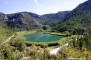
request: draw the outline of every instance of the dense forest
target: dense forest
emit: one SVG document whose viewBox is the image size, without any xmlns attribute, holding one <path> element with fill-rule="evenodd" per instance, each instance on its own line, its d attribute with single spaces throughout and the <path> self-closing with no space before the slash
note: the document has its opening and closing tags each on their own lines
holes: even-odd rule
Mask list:
<svg viewBox="0 0 91 60">
<path fill-rule="evenodd" d="M 58 30 L 63 32 L 64 31 L 68 31 L 72 33 L 73 34 L 80 34 L 87 33 L 85 32 L 91 33 L 91 2 L 89 1 L 87 1 L 81 4 L 71 12 L 70 12 L 69 16 L 68 14 L 67 16 L 64 20 L 63 22 L 58 24 L 58 29 L 57 27 Z"/>
</svg>

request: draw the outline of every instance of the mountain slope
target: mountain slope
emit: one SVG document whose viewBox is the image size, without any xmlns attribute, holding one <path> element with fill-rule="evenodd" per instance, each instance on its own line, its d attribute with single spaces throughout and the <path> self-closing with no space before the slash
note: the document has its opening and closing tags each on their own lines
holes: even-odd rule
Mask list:
<svg viewBox="0 0 91 60">
<path fill-rule="evenodd" d="M 91 32 L 91 1 L 89 1 L 91 0 L 87 1 L 81 4 L 76 8 L 67 16 L 66 17 L 68 18 L 65 18 L 64 22 L 63 22 L 60 24 L 59 22 L 58 26 L 59 24 L 58 30 L 61 31 L 67 31 L 71 32 L 75 34 L 78 33 L 79 34 L 83 34 L 85 32 Z"/>
<path fill-rule="evenodd" d="M 9 20 L 7 23 L 8 26 L 12 28 L 15 28 L 18 29 L 16 28 L 24 30 L 25 29 L 33 29 L 41 27 L 42 24 L 38 22 L 36 18 L 32 17 L 28 12 L 19 12 L 21 13 L 9 14 L 7 15 Z M 32 15 L 35 16 L 37 15 Z"/>
<path fill-rule="evenodd" d="M 70 11 L 62 11 L 64 12 L 59 12 L 54 14 L 50 14 L 40 15 L 34 13 L 28 12 L 22 12 L 11 14 L 7 14 L 8 18 L 7 25 L 11 28 L 22 30 L 26 29 L 30 29 L 39 28 L 44 24 L 46 24 L 47 26 L 47 24 L 51 26 L 55 25 L 53 24 L 60 22 L 58 21 L 62 21 L 63 17 L 64 19 L 66 15 L 70 13 Z"/>
<path fill-rule="evenodd" d="M 34 29 L 42 27 L 43 24 L 50 25 L 52 27 L 57 23 L 62 21 L 63 17 L 64 19 L 66 15 L 70 13 L 70 11 L 62 11 L 64 12 L 60 12 L 52 14 L 39 15 L 34 13 L 28 12 L 22 12 L 10 14 L 7 14 L 7 15 L 3 13 L 0 13 L 0 17 L 1 15 L 0 20 L 1 24 L 2 22 L 6 24 L 7 24 L 7 26 L 13 29 L 18 30 L 25 30 Z"/>
<path fill-rule="evenodd" d="M 63 20 L 63 17 L 64 19 L 66 15 L 70 13 L 70 11 L 60 11 L 60 12 L 52 14 L 45 14 L 41 16 L 42 19 L 40 20 L 44 20 L 44 24 L 48 24 L 51 25 L 51 23 L 55 23 Z"/>
</svg>

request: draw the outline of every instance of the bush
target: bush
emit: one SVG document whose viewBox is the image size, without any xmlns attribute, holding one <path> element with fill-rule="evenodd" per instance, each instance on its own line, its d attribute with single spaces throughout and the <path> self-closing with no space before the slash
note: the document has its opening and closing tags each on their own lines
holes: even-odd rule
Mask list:
<svg viewBox="0 0 91 60">
<path fill-rule="evenodd" d="M 51 28 L 49 25 L 45 25 L 41 28 L 44 30 L 49 30 L 50 32 Z"/>
<path fill-rule="evenodd" d="M 18 49 L 16 50 L 23 51 L 24 51 L 26 46 L 24 41 L 22 40 L 16 39 L 18 40 L 12 40 L 10 43 L 10 45 L 15 47 L 16 48 Z"/>
<path fill-rule="evenodd" d="M 8 45 L 3 45 L 5 46 L 1 46 L 0 49 L 0 50 L 2 54 L 1 58 L 3 59 L 1 60 L 14 60 L 14 54 L 10 46 Z"/>
</svg>

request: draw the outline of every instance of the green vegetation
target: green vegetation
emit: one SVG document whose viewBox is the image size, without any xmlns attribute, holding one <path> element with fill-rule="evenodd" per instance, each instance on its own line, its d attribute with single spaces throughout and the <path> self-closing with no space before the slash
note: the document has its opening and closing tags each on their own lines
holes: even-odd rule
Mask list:
<svg viewBox="0 0 91 60">
<path fill-rule="evenodd" d="M 0 51 L 1 55 L 0 56 L 2 60 L 14 60 L 14 54 L 10 46 L 11 45 L 5 44 L 4 46 L 0 46 Z"/>
<path fill-rule="evenodd" d="M 56 42 L 46 43 L 45 42 L 41 43 L 35 42 L 36 43 L 31 42 L 27 42 L 25 41 L 26 39 L 24 36 L 24 35 L 29 34 L 39 33 L 36 31 L 30 31 L 32 30 L 28 31 L 16 32 L 16 36 L 11 40 L 9 44 L 6 45 L 8 46 L 4 45 L 6 46 L 1 46 L 0 49 L 1 54 L 2 52 L 1 59 L 4 60 L 4 59 L 11 60 L 15 60 L 13 59 L 17 60 L 22 59 L 25 57 L 28 59 L 35 60 L 39 59 L 40 60 L 46 60 L 51 59 L 49 60 L 54 60 L 65 59 L 63 60 L 67 59 L 66 60 L 70 58 L 68 57 L 75 58 L 84 58 L 89 59 L 91 58 L 90 47 L 91 47 L 90 44 L 91 41 L 90 40 L 91 38 L 89 34 L 87 34 L 82 37 L 79 35 L 80 36 L 76 35 L 69 35 L 69 32 L 58 33 L 56 32 L 51 32 L 51 34 L 66 36 L 68 37 L 63 38 L 60 40 Z M 60 52 L 56 54 L 58 55 L 53 56 L 55 55 L 50 55 L 49 51 L 47 50 L 49 49 L 53 49 L 55 48 L 63 45 L 67 43 L 69 43 L 69 46 L 68 47 L 64 47 L 59 51 Z M 77 38 L 77 42 L 76 40 Z M 10 48 L 7 48 L 8 47 Z"/>
<path fill-rule="evenodd" d="M 15 40 L 12 40 L 10 43 L 11 46 L 15 46 L 17 49 L 17 50 L 21 51 L 25 51 L 24 50 L 26 46 L 23 40 L 17 40 L 19 39 Z"/>
<path fill-rule="evenodd" d="M 88 50 L 91 50 L 91 36 L 89 34 L 85 34 L 85 35 L 77 40 L 73 40 L 72 43 L 72 44 L 74 48 L 79 48 L 77 49 L 82 50 L 83 46 L 84 47 Z"/>
<path fill-rule="evenodd" d="M 91 28 L 90 26 L 91 20 L 90 22 L 91 17 L 89 16 L 91 16 L 91 12 L 89 11 L 79 11 L 81 10 L 77 11 L 77 13 L 75 12 L 74 14 L 76 15 L 71 16 L 71 17 L 61 24 L 59 26 L 57 29 L 62 32 L 64 31 L 68 31 L 73 34 L 82 34 L 88 32 L 90 32 Z M 89 15 L 84 15 L 87 14 Z M 81 15 L 78 15 L 79 14 Z"/>
<path fill-rule="evenodd" d="M 66 57 L 75 58 L 81 59 L 79 58 L 85 59 L 83 58 L 90 60 L 91 58 L 91 35 L 87 34 L 84 35 L 84 36 L 76 38 L 74 38 L 68 43 L 71 44 L 67 47 L 61 48 L 63 49 L 61 51 L 66 55 L 68 56 Z"/>
<path fill-rule="evenodd" d="M 42 28 L 42 29 L 47 31 L 51 31 L 51 27 L 48 25 L 44 25 Z"/>
<path fill-rule="evenodd" d="M 12 28 L 13 30 L 17 31 L 19 31 L 15 33 L 15 37 L 8 42 L 10 43 L 6 43 L 2 45 L 0 45 L 0 60 L 24 60 L 25 58 L 31 60 L 67 60 L 69 59 L 74 60 L 76 57 L 79 60 L 91 60 L 91 1 L 89 0 L 84 3 L 81 4 L 75 9 L 71 12 L 69 14 L 69 10 L 68 12 L 63 12 L 66 14 L 62 14 L 62 12 L 55 14 L 44 15 L 39 17 L 37 14 L 35 14 L 27 12 L 22 12 L 13 14 L 9 14 L 8 17 L 6 15 L 2 14 L 1 13 L 0 26 L 0 43 L 3 43 L 4 40 L 4 43 L 6 39 L 14 33 L 11 29 L 10 28 Z M 38 34 L 40 33 L 48 33 L 54 35 L 60 36 L 64 36 L 65 37 L 61 39 L 61 37 L 59 40 L 51 42 L 32 42 L 26 41 L 26 39 L 25 35 L 30 34 Z M 56 55 L 51 55 L 49 52 L 53 49 L 58 48 L 58 47 L 62 47 L 58 52 Z M 4 19 L 6 18 L 2 16 L 6 16 L 7 18 L 5 22 Z M 68 44 L 68 46 L 65 46 L 65 44 Z M 45 25 L 42 25 L 42 23 L 45 24 Z M 27 31 L 22 31 L 22 30 L 26 30 Z M 7 24 L 7 26 L 5 25 L 3 24 Z M 58 14 L 60 13 L 63 15 Z M 53 38 L 54 39 L 49 39 L 51 40 L 55 39 Z M 47 23 L 49 25 L 46 25 Z M 61 16 L 63 17 L 58 17 Z M 42 21 L 45 20 L 47 21 Z M 66 15 L 67 13 L 67 17 Z M 11 20 L 8 20 L 9 19 Z M 60 21 L 61 20 L 63 21 Z M 39 39 L 39 36 L 38 37 Z"/>
<path fill-rule="evenodd" d="M 62 32 L 67 31 L 68 31 L 73 34 L 81 34 L 79 35 L 89 32 L 87 33 L 91 33 L 91 2 L 89 1 L 87 1 L 81 4 L 70 13 L 64 20 L 64 21 L 58 24 L 57 24 L 56 28 L 57 30 Z"/>
<path fill-rule="evenodd" d="M 13 31 L 9 29 L 6 25 L 0 23 L 0 43 L 5 40 L 5 39 L 13 34 Z"/>
</svg>

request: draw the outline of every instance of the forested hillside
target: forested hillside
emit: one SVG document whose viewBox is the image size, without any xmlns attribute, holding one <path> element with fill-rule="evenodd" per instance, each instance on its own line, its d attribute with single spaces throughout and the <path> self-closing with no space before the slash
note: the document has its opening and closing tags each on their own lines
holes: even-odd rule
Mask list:
<svg viewBox="0 0 91 60">
<path fill-rule="evenodd" d="M 82 34 L 86 32 L 87 32 L 91 33 L 91 1 L 89 1 L 91 0 L 87 1 L 81 4 L 77 7 L 71 12 L 70 13 L 67 17 L 66 15 L 66 19 L 65 17 L 64 22 L 58 24 L 58 30 L 63 32 L 64 31 L 68 31 L 74 34 Z"/>
<path fill-rule="evenodd" d="M 57 22 L 62 22 L 63 20 L 66 16 L 67 15 L 71 12 L 69 11 L 60 11 L 60 12 L 48 14 L 41 15 L 41 19 L 44 20 L 44 24 L 47 24 L 51 26 L 54 24 L 59 23 Z"/>
</svg>

